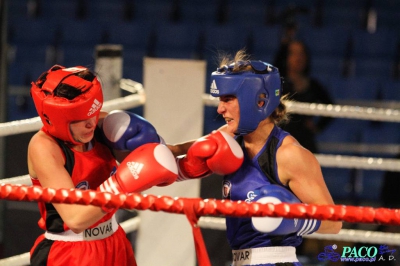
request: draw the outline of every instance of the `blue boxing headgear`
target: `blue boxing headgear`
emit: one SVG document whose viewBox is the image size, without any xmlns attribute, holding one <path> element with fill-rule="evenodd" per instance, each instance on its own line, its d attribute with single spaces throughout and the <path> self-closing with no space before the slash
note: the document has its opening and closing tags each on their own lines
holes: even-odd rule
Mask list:
<svg viewBox="0 0 400 266">
<path fill-rule="evenodd" d="M 254 131 L 262 120 L 266 119 L 279 105 L 282 92 L 282 83 L 278 68 L 261 61 L 240 61 L 235 64 L 244 67 L 250 65 L 252 70 L 248 71 L 233 72 L 235 63 L 219 68 L 211 74 L 211 81 L 210 94 L 215 97 L 230 95 L 236 96 L 238 100 L 240 111 L 240 118 L 238 128 L 235 134 L 240 135 L 245 135 Z M 260 108 L 259 101 L 265 102 Z M 265 94 L 265 98 L 259 96 Z"/>
</svg>

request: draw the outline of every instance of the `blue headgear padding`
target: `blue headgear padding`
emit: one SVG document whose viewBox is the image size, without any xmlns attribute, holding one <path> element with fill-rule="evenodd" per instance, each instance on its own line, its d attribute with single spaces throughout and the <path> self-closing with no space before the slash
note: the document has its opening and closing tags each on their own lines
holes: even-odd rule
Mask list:
<svg viewBox="0 0 400 266">
<path fill-rule="evenodd" d="M 267 63 L 260 61 L 241 61 L 236 63 L 244 66 L 251 65 L 253 71 L 232 72 L 234 64 L 220 68 L 211 74 L 211 81 L 210 94 L 215 97 L 227 95 L 233 95 L 237 97 L 239 103 L 240 113 L 240 118 L 238 128 L 235 134 L 240 135 L 245 135 L 255 130 L 260 122 L 269 116 L 279 106 L 282 89 L 281 79 L 277 68 Z M 259 108 L 258 104 L 261 100 L 265 103 Z M 259 98 L 262 93 L 266 94 L 266 98 Z"/>
</svg>

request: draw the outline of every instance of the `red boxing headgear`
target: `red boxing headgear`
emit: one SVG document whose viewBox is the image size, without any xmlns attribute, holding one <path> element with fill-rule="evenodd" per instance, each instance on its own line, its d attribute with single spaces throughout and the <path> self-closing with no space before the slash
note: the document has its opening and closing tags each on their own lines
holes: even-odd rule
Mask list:
<svg viewBox="0 0 400 266">
<path fill-rule="evenodd" d="M 96 76 L 91 82 L 75 75 L 88 69 L 80 66 L 70 68 L 66 68 L 61 66 L 53 66 L 47 73 L 46 79 L 40 89 L 37 82 L 32 82 L 31 93 L 36 109 L 43 123 L 44 127 L 52 136 L 76 145 L 81 144 L 73 139 L 70 130 L 70 122 L 77 121 L 86 120 L 96 116 L 96 123 L 97 123 L 103 102 L 103 97 L 101 85 Z M 62 97 L 54 96 L 54 90 L 61 84 L 67 84 L 80 90 L 83 93 L 71 100 Z"/>
</svg>

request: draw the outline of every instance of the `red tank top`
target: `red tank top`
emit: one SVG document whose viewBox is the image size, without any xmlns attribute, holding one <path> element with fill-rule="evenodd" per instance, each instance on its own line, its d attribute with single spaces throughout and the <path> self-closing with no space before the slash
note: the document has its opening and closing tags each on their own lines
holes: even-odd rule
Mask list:
<svg viewBox="0 0 400 266">
<path fill-rule="evenodd" d="M 89 189 L 96 190 L 98 186 L 104 182 L 117 167 L 117 163 L 109 148 L 105 145 L 95 140 L 91 150 L 84 152 L 80 152 L 70 148 L 61 141 L 56 139 L 59 144 L 65 159 L 65 167 L 70 173 L 73 183 L 77 189 Z M 41 218 L 38 223 L 41 229 L 53 232 L 62 232 L 68 230 L 68 228 L 62 220 L 52 204 L 42 202 L 38 202 Z M 114 213 L 113 211 L 105 216 L 95 224 L 90 227 L 93 227 L 100 223 L 109 219 Z M 41 185 L 38 179 L 32 179 L 33 186 L 34 185 L 42 186 Z M 55 175 L 54 178 L 58 178 Z"/>
</svg>

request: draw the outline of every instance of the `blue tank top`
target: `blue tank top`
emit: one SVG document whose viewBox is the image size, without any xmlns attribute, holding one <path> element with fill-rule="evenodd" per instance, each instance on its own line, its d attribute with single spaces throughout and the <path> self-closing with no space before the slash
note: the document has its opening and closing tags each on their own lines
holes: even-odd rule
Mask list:
<svg viewBox="0 0 400 266">
<path fill-rule="evenodd" d="M 254 158 L 250 159 L 247 154 L 243 142 L 241 145 L 244 152 L 244 161 L 240 169 L 232 174 L 224 176 L 223 185 L 223 195 L 224 199 L 229 199 L 233 201 L 241 201 L 252 202 L 254 199 L 254 191 L 263 186 L 274 183 L 283 186 L 279 179 L 277 170 L 276 155 L 277 149 L 281 146 L 283 139 L 290 134 L 275 125 L 266 143 L 259 153 Z M 240 249 L 276 246 L 296 246 L 300 245 L 302 241 L 302 237 L 297 236 L 295 233 L 283 236 L 271 236 L 253 229 L 250 218 L 226 217 L 227 233 L 227 237 L 230 244 L 231 248 L 235 250 Z"/>
</svg>

